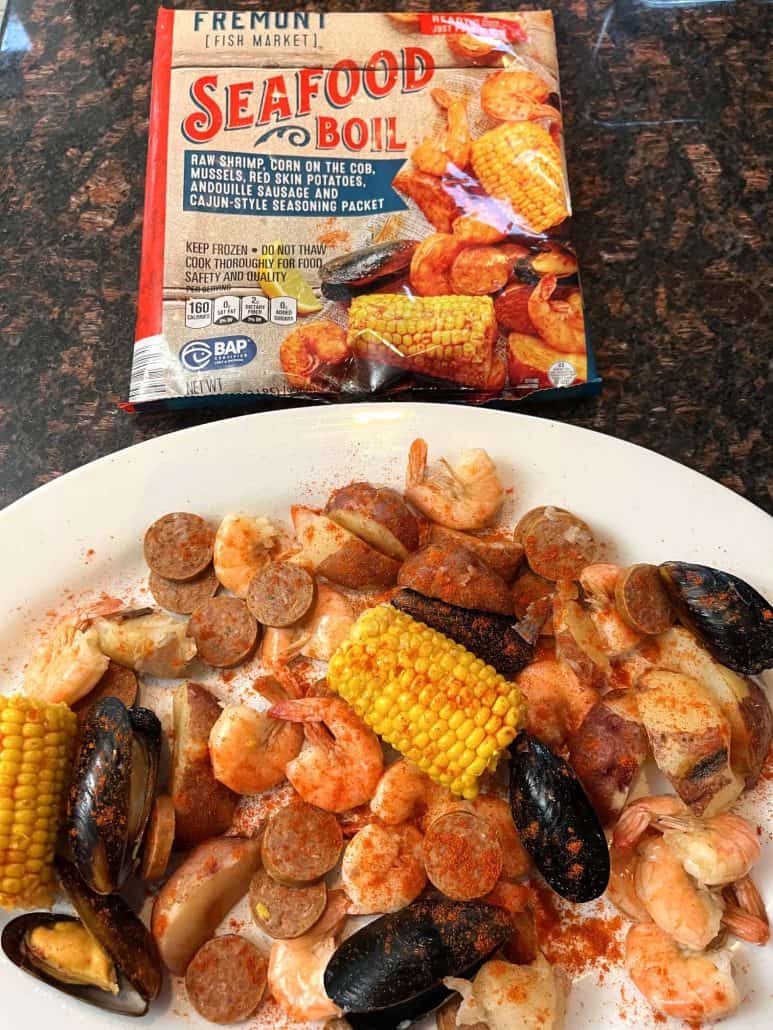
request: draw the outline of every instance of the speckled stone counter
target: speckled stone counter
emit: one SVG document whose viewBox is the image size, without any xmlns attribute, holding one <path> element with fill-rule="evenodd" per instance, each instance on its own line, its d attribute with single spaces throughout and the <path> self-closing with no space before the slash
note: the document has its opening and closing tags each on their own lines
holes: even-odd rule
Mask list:
<svg viewBox="0 0 773 1030">
<path fill-rule="evenodd" d="M 771 422 L 771 318 L 764 291 L 771 275 L 765 225 L 770 145 L 763 118 L 769 109 L 766 48 L 773 12 L 770 4 L 567 1 L 555 4 L 577 245 L 584 274 L 587 314 L 605 387 L 599 399 L 528 409 L 640 443 L 696 468 L 770 510 L 773 505 Z M 141 229 L 152 42 L 156 3 L 143 0 L 7 0 L 0 59 L 0 503 L 5 503 L 71 468 L 142 439 L 243 411 L 237 408 L 130 417 L 117 408 L 128 390 Z M 384 9 L 384 3 L 350 2 L 331 9 Z M 464 9 L 464 4 L 442 3 L 437 9 Z M 229 6 L 179 3 L 170 6 Z"/>
</svg>

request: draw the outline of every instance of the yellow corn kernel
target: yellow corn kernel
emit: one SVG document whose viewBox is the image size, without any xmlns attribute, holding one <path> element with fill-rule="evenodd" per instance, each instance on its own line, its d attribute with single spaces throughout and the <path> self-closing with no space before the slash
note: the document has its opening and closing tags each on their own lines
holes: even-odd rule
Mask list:
<svg viewBox="0 0 773 1030">
<path fill-rule="evenodd" d="M 64 704 L 50 704 L 19 695 L 8 697 L 0 695 L 0 907 L 18 908 L 50 905 L 53 898 L 53 861 L 55 844 L 63 809 L 64 795 L 72 764 L 77 724 L 76 715 Z"/>
<path fill-rule="evenodd" d="M 373 294 L 354 298 L 350 306 L 347 341 L 356 357 L 473 387 L 484 388 L 490 379 L 497 331 L 492 298 L 466 296 L 410 297 L 403 294 Z M 406 330 L 397 342 L 389 337 L 389 327 L 396 320 L 403 320 Z"/>
<path fill-rule="evenodd" d="M 472 163 L 477 178 L 490 196 L 508 201 L 516 213 L 526 220 L 533 230 L 541 232 L 562 222 L 569 215 L 568 199 L 564 182 L 560 148 L 544 127 L 535 122 L 507 122 L 479 137 L 472 145 Z"/>
<path fill-rule="evenodd" d="M 462 797 L 476 797 L 478 779 L 496 761 L 513 738 L 524 711 L 519 689 L 449 638 L 388 605 L 365 610 L 329 663 L 327 684 L 354 707 L 362 717 L 382 738 L 421 767 L 434 779 Z M 414 701 L 406 711 L 400 711 L 400 693 L 410 693 Z M 363 703 L 362 683 L 369 683 L 370 701 Z M 481 697 L 475 688 L 478 681 L 483 679 L 488 687 Z M 403 682 L 406 671 L 413 673 L 410 685 Z M 432 679 L 431 672 L 442 669 L 440 679 Z M 400 679 L 401 690 L 392 689 Z"/>
</svg>

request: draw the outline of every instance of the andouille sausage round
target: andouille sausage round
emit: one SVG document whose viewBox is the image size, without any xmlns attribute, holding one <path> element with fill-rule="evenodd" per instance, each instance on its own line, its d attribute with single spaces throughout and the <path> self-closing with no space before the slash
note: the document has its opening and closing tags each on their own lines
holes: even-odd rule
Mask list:
<svg viewBox="0 0 773 1030">
<path fill-rule="evenodd" d="M 323 914 L 327 901 L 327 889 L 323 881 L 297 886 L 289 886 L 276 880 L 264 869 L 259 869 L 251 881 L 249 895 L 250 911 L 257 925 L 273 939 L 292 939 L 301 936 L 311 929 Z"/>
<path fill-rule="evenodd" d="M 246 1019 L 256 1010 L 262 999 L 266 988 L 268 961 L 253 944 L 239 935 L 229 934 L 213 938 L 202 946 L 188 965 L 185 975 L 186 990 L 191 1003 L 198 1013 L 211 1022 L 223 1025 L 240 1022 Z"/>
<path fill-rule="evenodd" d="M 211 566 L 192 580 L 176 580 L 165 578 L 152 570 L 148 579 L 148 586 L 154 599 L 160 607 L 178 614 L 190 615 L 198 607 L 216 594 L 220 584 Z"/>
<path fill-rule="evenodd" d="M 343 846 L 343 834 L 335 815 L 303 802 L 288 805 L 274 813 L 269 819 L 262 839 L 261 852 L 264 868 L 274 879 L 291 886 L 315 882 L 336 865 Z"/>
<path fill-rule="evenodd" d="M 314 578 L 303 568 L 290 562 L 273 562 L 257 572 L 250 582 L 246 599 L 250 611 L 257 620 L 264 625 L 278 628 L 287 627 L 300 620 L 310 609 L 314 600 L 315 588 Z"/>
<path fill-rule="evenodd" d="M 152 571 L 168 579 L 179 580 L 189 580 L 203 572 L 212 561 L 215 534 L 207 522 L 196 514 L 185 512 L 176 512 L 164 515 L 153 523 L 146 532 L 143 545 L 146 562 Z"/>
<path fill-rule="evenodd" d="M 190 619 L 188 632 L 195 640 L 199 659 L 209 665 L 219 668 L 230 668 L 246 660 L 253 651 L 259 637 L 259 625 L 243 600 L 229 596 L 218 596 L 206 601 L 195 610 Z"/>
</svg>

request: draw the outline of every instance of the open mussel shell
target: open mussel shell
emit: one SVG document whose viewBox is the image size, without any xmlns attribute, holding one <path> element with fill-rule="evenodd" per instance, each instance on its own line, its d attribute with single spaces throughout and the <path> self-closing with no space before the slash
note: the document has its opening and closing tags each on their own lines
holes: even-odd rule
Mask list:
<svg viewBox="0 0 773 1030">
<path fill-rule="evenodd" d="M 556 893 L 572 902 L 586 902 L 601 896 L 608 886 L 610 871 L 609 850 L 601 823 L 575 774 L 569 765 L 542 743 L 521 731 L 510 746 L 510 800 L 514 820 L 524 846 L 549 885 Z"/>
<path fill-rule="evenodd" d="M 110 1012 L 131 1016 L 143 1016 L 148 1009 L 149 999 L 142 997 L 117 969 L 120 992 L 115 994 L 91 984 L 72 983 L 60 978 L 54 968 L 42 962 L 29 946 L 29 936 L 36 927 L 54 925 L 67 922 L 81 922 L 77 918 L 67 914 L 46 912 L 31 912 L 13 919 L 3 929 L 1 943 L 2 951 L 13 964 L 31 976 L 81 1001 Z"/>
<path fill-rule="evenodd" d="M 773 606 L 749 584 L 732 574 L 702 565 L 671 561 L 660 565 L 659 570 L 673 604 L 681 620 L 699 639 L 719 663 L 743 675 L 755 675 L 773 666 Z"/>
<path fill-rule="evenodd" d="M 126 708 L 118 698 L 107 697 L 93 706 L 84 720 L 68 799 L 65 825 L 69 854 L 82 879 L 97 893 L 106 894 L 119 890 L 138 863 L 139 852 L 155 794 L 161 746 L 161 726 L 155 714 L 144 708 Z"/>
<path fill-rule="evenodd" d="M 145 1002 L 145 1007 L 158 996 L 162 985 L 162 967 L 155 942 L 149 930 L 123 899 L 117 894 L 101 895 L 92 891 L 83 883 L 74 867 L 64 861 L 57 864 L 58 875 L 81 920 L 109 955 L 118 971 Z"/>
<path fill-rule="evenodd" d="M 324 983 L 327 994 L 346 1014 L 347 1021 L 355 1028 L 390 1029 L 419 1019 L 442 1004 L 451 992 L 443 984 L 443 978 L 449 976 L 469 977 L 512 934 L 512 926 L 505 912 L 480 902 L 456 902 L 440 896 L 430 895 L 419 899 L 400 911 L 375 920 L 344 941 L 331 958 L 325 970 Z"/>
<path fill-rule="evenodd" d="M 358 287 L 399 274 L 409 267 L 417 242 L 412 240 L 398 240 L 369 246 L 334 259 L 321 266 L 318 273 L 323 286 L 335 286 Z"/>
</svg>

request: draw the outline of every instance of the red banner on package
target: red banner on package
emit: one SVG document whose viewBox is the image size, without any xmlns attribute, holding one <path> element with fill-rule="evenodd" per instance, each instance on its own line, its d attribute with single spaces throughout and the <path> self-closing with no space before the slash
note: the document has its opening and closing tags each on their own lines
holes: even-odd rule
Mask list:
<svg viewBox="0 0 773 1030">
<path fill-rule="evenodd" d="M 503 19 L 465 14 L 438 14 L 428 13 L 419 15 L 419 26 L 421 34 L 428 35 L 459 34 L 463 33 L 478 36 L 491 36 L 515 42 L 524 42 L 528 37 L 520 22 Z"/>
</svg>

